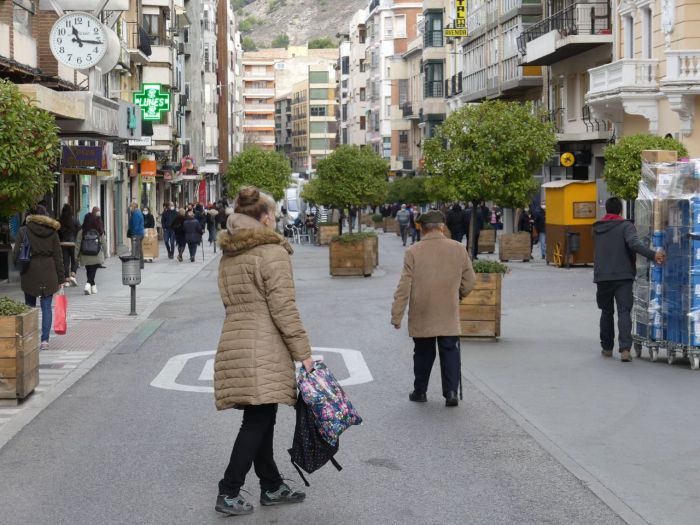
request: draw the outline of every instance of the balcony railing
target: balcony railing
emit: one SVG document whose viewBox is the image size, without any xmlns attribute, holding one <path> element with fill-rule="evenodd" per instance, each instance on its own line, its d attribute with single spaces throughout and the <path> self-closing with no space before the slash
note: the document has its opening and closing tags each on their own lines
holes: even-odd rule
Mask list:
<svg viewBox="0 0 700 525">
<path fill-rule="evenodd" d="M 411 102 L 407 102 L 401 105 L 402 115 L 405 118 L 410 118 L 417 117 L 413 104 Z"/>
<path fill-rule="evenodd" d="M 574 3 L 566 7 L 547 18 L 533 25 L 526 30 L 517 38 L 518 50 L 522 55 L 526 55 L 526 48 L 528 43 L 552 31 L 559 31 L 561 38 L 572 35 L 580 35 L 611 34 L 611 19 L 610 6 L 607 0 L 599 0 Z"/>
<path fill-rule="evenodd" d="M 658 59 L 623 59 L 589 70 L 590 82 L 589 96 L 622 89 L 639 90 L 650 89 L 654 90 L 658 89 Z"/>
<path fill-rule="evenodd" d="M 666 76 L 663 80 L 667 82 L 692 83 L 700 83 L 700 50 L 668 50 L 665 52 L 667 61 L 667 71 Z"/>
<path fill-rule="evenodd" d="M 564 115 L 565 113 L 564 108 L 557 108 L 550 111 L 543 116 L 543 121 L 553 123 L 554 127 L 556 133 L 561 133 L 564 128 Z"/>
<path fill-rule="evenodd" d="M 487 84 L 487 78 L 486 69 L 482 69 L 470 74 L 469 74 L 464 77 L 464 91 L 468 94 L 475 93 L 481 91 L 486 90 Z"/>
<path fill-rule="evenodd" d="M 424 33 L 424 47 L 443 47 L 444 43 L 443 34 L 441 31 L 428 31 Z"/>
<path fill-rule="evenodd" d="M 439 80 L 434 81 L 424 81 L 424 98 L 429 98 L 433 97 L 442 98 L 444 94 L 443 81 Z"/>
<path fill-rule="evenodd" d="M 242 126 L 249 127 L 274 127 L 274 120 L 254 119 L 245 119 Z"/>
</svg>

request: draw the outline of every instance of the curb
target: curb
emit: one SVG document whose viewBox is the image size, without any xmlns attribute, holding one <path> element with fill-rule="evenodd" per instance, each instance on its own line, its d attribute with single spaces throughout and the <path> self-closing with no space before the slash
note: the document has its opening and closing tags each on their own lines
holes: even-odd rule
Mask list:
<svg viewBox="0 0 700 525">
<path fill-rule="evenodd" d="M 48 391 L 44 392 L 40 397 L 28 400 L 19 412 L 0 428 L 0 451 L 26 426 L 36 417 L 91 370 L 133 333 L 137 332 L 142 325 L 157 308 L 185 286 L 213 263 L 217 262 L 220 256 L 220 252 L 193 274 L 177 283 L 169 290 L 156 299 L 135 318 L 136 323 L 128 333 L 116 335 L 106 343 L 103 348 L 95 351 Z"/>
<path fill-rule="evenodd" d="M 465 367 L 462 370 L 462 376 L 478 390 L 495 404 L 509 417 L 528 434 L 549 454 L 624 521 L 629 525 L 651 525 L 646 520 L 596 477 L 568 454 L 536 426 L 521 414 L 490 387 Z"/>
</svg>

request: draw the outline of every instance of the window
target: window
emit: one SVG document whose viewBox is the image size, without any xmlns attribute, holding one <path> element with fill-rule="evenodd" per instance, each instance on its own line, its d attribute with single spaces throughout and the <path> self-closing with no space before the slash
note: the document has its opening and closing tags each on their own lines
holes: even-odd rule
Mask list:
<svg viewBox="0 0 700 525">
<path fill-rule="evenodd" d="M 399 80 L 399 105 L 402 106 L 407 103 L 408 103 L 409 99 L 408 86 L 409 88 L 408 79 Z"/>
<path fill-rule="evenodd" d="M 328 71 L 309 71 L 309 83 L 314 84 L 329 84 L 329 75 Z"/>
<path fill-rule="evenodd" d="M 442 12 L 428 12 L 425 17 L 424 47 L 443 47 L 443 27 Z"/>
<path fill-rule="evenodd" d="M 406 131 L 398 131 L 399 146 L 398 155 L 400 157 L 410 157 L 409 146 L 409 133 L 406 129 Z"/>
<path fill-rule="evenodd" d="M 311 122 L 310 125 L 310 133 L 328 133 L 328 123 L 326 122 Z"/>
<path fill-rule="evenodd" d="M 623 17 L 624 50 L 624 58 L 634 58 L 634 22 L 632 16 L 627 15 Z"/>
<path fill-rule="evenodd" d="M 313 106 L 313 104 L 310 108 L 310 116 L 326 116 L 327 111 L 326 110 L 326 106 Z"/>
<path fill-rule="evenodd" d="M 343 121 L 347 121 L 348 115 L 348 109 L 347 104 L 343 104 L 342 107 L 342 119 Z"/>
<path fill-rule="evenodd" d="M 443 97 L 443 62 L 427 62 L 424 67 L 424 98 L 435 97 Z"/>
<path fill-rule="evenodd" d="M 328 90 L 324 88 L 311 88 L 309 91 L 309 98 L 312 100 L 328 100 Z"/>
<path fill-rule="evenodd" d="M 359 62 L 359 68 L 360 72 L 366 72 L 367 70 L 367 64 L 365 60 L 364 59 L 360 59 Z"/>
<path fill-rule="evenodd" d="M 310 140 L 310 150 L 321 150 L 326 151 L 331 149 L 330 141 L 326 138 L 314 138 Z"/>
<path fill-rule="evenodd" d="M 358 39 L 360 44 L 364 44 L 366 41 L 367 32 L 365 28 L 360 28 L 358 32 Z"/>
<path fill-rule="evenodd" d="M 650 7 L 645 7 L 641 9 L 642 17 L 642 58 L 651 58 L 652 54 L 652 15 Z"/>
<path fill-rule="evenodd" d="M 567 105 L 566 109 L 567 117 L 568 121 L 576 121 L 578 114 L 577 101 L 578 103 L 577 92 L 577 75 L 573 75 L 569 75 L 567 79 L 566 93 Z"/>
<path fill-rule="evenodd" d="M 391 116 L 391 97 L 384 97 L 384 105 L 385 109 L 384 113 L 386 118 L 390 118 Z"/>
<path fill-rule="evenodd" d="M 365 116 L 361 116 L 359 120 L 359 126 L 360 130 L 365 130 L 366 128 L 366 118 Z"/>
<path fill-rule="evenodd" d="M 390 159 L 391 157 L 391 137 L 383 137 L 383 154 L 382 156 L 386 159 Z"/>
<path fill-rule="evenodd" d="M 143 28 L 149 36 L 151 40 L 151 44 L 156 45 L 160 45 L 160 19 L 159 15 L 151 14 L 143 14 Z"/>
<path fill-rule="evenodd" d="M 366 88 L 360 88 L 359 91 L 359 97 L 360 101 L 365 101 L 366 99 Z"/>
<path fill-rule="evenodd" d="M 33 4 L 30 0 L 14 0 L 13 7 L 13 28 L 18 31 L 27 35 L 32 35 L 33 21 L 33 17 L 35 12 Z"/>
<path fill-rule="evenodd" d="M 208 72 L 210 71 L 210 47 L 209 43 L 204 43 L 204 70 Z"/>
<path fill-rule="evenodd" d="M 348 57 L 342 57 L 342 61 L 341 68 L 342 74 L 347 75 L 350 73 L 350 58 Z"/>
<path fill-rule="evenodd" d="M 393 39 L 393 18 L 389 16 L 384 18 L 384 38 L 389 39 Z"/>
<path fill-rule="evenodd" d="M 406 15 L 397 15 L 394 19 L 394 28 L 395 38 L 406 38 L 407 34 L 406 33 Z"/>
</svg>

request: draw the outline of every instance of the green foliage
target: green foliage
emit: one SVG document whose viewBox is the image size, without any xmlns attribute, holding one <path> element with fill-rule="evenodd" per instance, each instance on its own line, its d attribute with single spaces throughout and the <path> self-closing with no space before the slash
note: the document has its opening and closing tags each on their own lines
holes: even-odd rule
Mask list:
<svg viewBox="0 0 700 525">
<path fill-rule="evenodd" d="M 334 40 L 329 37 L 320 37 L 312 40 L 308 42 L 308 49 L 329 49 L 336 48 L 337 44 Z"/>
<path fill-rule="evenodd" d="M 604 175 L 609 191 L 614 195 L 627 200 L 634 200 L 637 196 L 642 167 L 641 154 L 643 150 L 674 150 L 678 152 L 679 158 L 688 157 L 688 152 L 684 145 L 675 139 L 647 134 L 638 134 L 621 138 L 616 144 L 607 146 L 604 151 L 605 159 L 605 166 Z"/>
<path fill-rule="evenodd" d="M 231 5 L 234 10 L 238 13 L 241 13 L 244 7 L 254 2 L 256 0 L 231 0 Z"/>
<path fill-rule="evenodd" d="M 375 224 L 379 224 L 383 222 L 383 216 L 380 214 L 373 214 L 372 216 L 372 220 Z"/>
<path fill-rule="evenodd" d="M 243 36 L 241 42 L 241 44 L 243 51 L 257 51 L 258 49 L 257 45 L 251 36 Z"/>
<path fill-rule="evenodd" d="M 30 310 L 30 308 L 24 304 L 16 301 L 8 297 L 0 297 L 0 316 L 12 316 L 24 314 Z"/>
<path fill-rule="evenodd" d="M 491 261 L 480 259 L 473 262 L 473 268 L 475 273 L 496 273 L 505 274 L 510 271 L 509 267 L 497 261 Z"/>
<path fill-rule="evenodd" d="M 389 168 L 388 163 L 371 149 L 344 145 L 338 148 L 326 158 L 319 161 L 317 167 L 317 179 L 306 185 L 304 198 L 309 195 L 314 203 L 334 206 L 340 209 L 352 206 L 361 206 L 369 204 L 376 204 L 384 199 L 386 192 L 386 176 Z M 311 185 L 310 194 L 306 191 Z"/>
<path fill-rule="evenodd" d="M 286 0 L 268 0 L 267 5 L 267 14 L 271 14 L 278 9 L 283 6 L 286 5 Z"/>
<path fill-rule="evenodd" d="M 437 128 L 435 137 L 426 141 L 424 151 L 427 171 L 441 179 L 431 183 L 429 194 L 441 193 L 445 195 L 455 194 L 464 199 L 472 200 L 481 199 L 492 200 L 505 207 L 519 207 L 528 203 L 536 189 L 536 184 L 532 175 L 550 156 L 556 144 L 556 137 L 552 124 L 533 111 L 532 104 L 497 100 L 466 106 L 452 114 Z"/>
<path fill-rule="evenodd" d="M 288 35 L 284 34 L 280 34 L 273 39 L 271 43 L 271 48 L 282 48 L 287 49 L 290 43 L 290 39 Z"/>
<path fill-rule="evenodd" d="M 283 154 L 272 151 L 266 151 L 253 147 L 248 147 L 239 155 L 232 159 L 226 176 L 228 184 L 233 191 L 237 191 L 240 187 L 251 185 L 255 186 L 273 196 L 277 200 L 284 198 L 284 192 L 291 182 L 291 168 L 288 160 Z"/>
<path fill-rule="evenodd" d="M 431 176 L 426 178 L 425 186 L 426 194 L 430 202 L 449 202 L 461 200 L 459 193 L 456 188 L 447 182 L 446 178 L 438 176 Z"/>
<path fill-rule="evenodd" d="M 40 197 L 52 189 L 54 178 L 52 170 L 60 158 L 60 141 L 54 119 L 48 112 L 32 106 L 27 98 L 21 94 L 13 83 L 0 78 L 0 215 L 7 216 L 33 206 Z"/>
<path fill-rule="evenodd" d="M 424 204 L 431 201 L 428 196 L 426 190 L 426 178 L 422 177 L 404 177 L 395 179 L 389 186 L 387 201 L 393 203 L 397 202 L 401 203 Z"/>
<path fill-rule="evenodd" d="M 377 237 L 377 234 L 373 232 L 361 232 L 359 233 L 350 233 L 332 237 L 332 242 L 338 242 L 344 244 L 354 244 L 362 242 L 366 239 L 369 238 Z"/>
<path fill-rule="evenodd" d="M 263 21 L 258 19 L 254 16 L 249 16 L 239 22 L 238 26 L 239 30 L 242 34 L 247 34 L 253 31 L 256 26 L 263 24 Z"/>
</svg>

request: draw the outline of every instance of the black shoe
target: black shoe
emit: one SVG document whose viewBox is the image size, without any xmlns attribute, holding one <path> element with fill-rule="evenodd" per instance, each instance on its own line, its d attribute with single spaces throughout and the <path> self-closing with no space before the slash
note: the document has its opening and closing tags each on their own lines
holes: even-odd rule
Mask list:
<svg viewBox="0 0 700 525">
<path fill-rule="evenodd" d="M 286 483 L 282 483 L 276 491 L 262 491 L 261 494 L 260 501 L 263 506 L 270 506 L 297 503 L 304 502 L 306 495 L 304 492 L 290 488 Z"/>
<path fill-rule="evenodd" d="M 107 267 L 105 265 L 101 264 L 97 266 L 99 267 L 98 268 L 102 269 L 106 269 Z"/>
<path fill-rule="evenodd" d="M 427 402 L 427 396 L 425 392 L 420 392 L 416 390 L 415 390 L 409 394 L 409 400 L 415 402 Z"/>
<path fill-rule="evenodd" d="M 238 496 L 231 497 L 227 495 L 219 495 L 217 498 L 215 509 L 218 512 L 229 515 L 243 515 L 252 514 L 254 511 L 254 507 L 249 503 L 239 494 Z"/>
<path fill-rule="evenodd" d="M 445 396 L 446 400 L 445 405 L 448 407 L 454 407 L 458 406 L 459 402 L 456 391 L 448 391 Z"/>
</svg>

